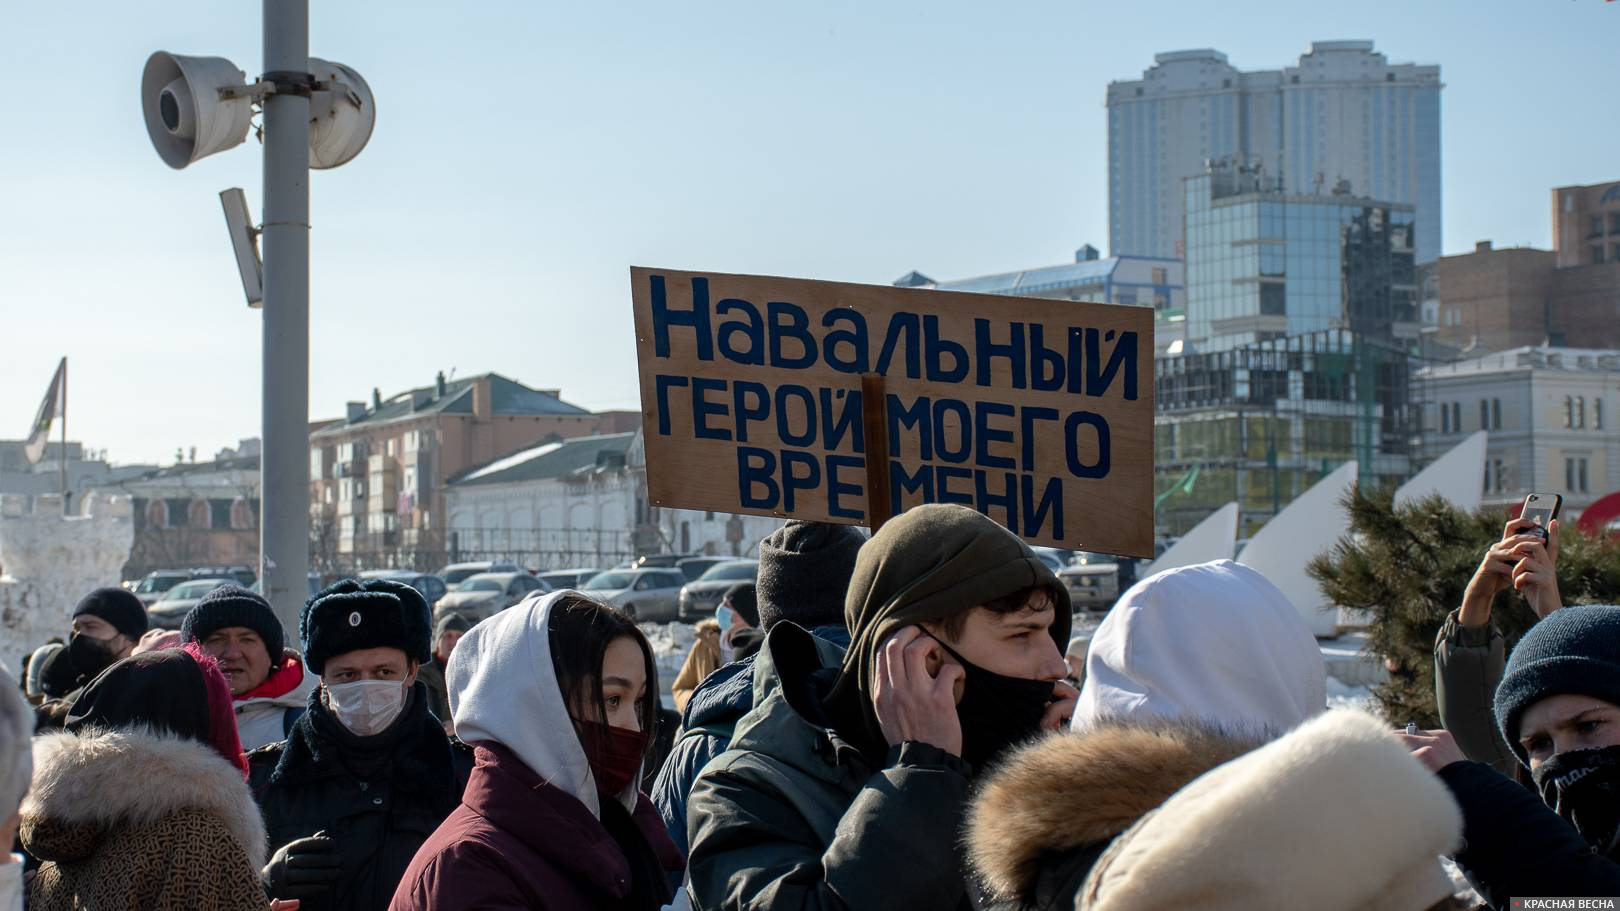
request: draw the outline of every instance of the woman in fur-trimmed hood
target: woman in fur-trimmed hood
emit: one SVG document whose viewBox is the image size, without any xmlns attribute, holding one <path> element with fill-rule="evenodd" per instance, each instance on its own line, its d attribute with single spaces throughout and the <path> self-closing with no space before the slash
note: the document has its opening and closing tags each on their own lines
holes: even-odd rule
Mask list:
<svg viewBox="0 0 1620 911">
<path fill-rule="evenodd" d="M 1420 911 L 1452 907 L 1451 884 L 1436 858 L 1461 844 L 1462 816 L 1446 789 L 1405 752 L 1386 726 L 1362 712 L 1329 711 L 1275 741 L 1233 758 L 1243 742 L 1183 725 L 1122 726 L 1048 740 L 1025 749 L 987 783 L 970 816 L 970 849 L 974 864 L 1001 908 L 1107 911 L 1170 908 L 1199 911 L 1233 908 Z"/>
<path fill-rule="evenodd" d="M 1325 669 L 1314 637 L 1283 594 L 1257 572 L 1229 560 L 1168 570 L 1132 586 L 1093 635 L 1072 733 L 1045 738 L 1009 757 L 982 787 L 969 814 L 968 835 L 972 862 L 989 889 L 1008 908 L 1068 909 L 1095 863 L 1116 839 L 1199 776 L 1256 748 L 1325 709 Z"/>
<path fill-rule="evenodd" d="M 212 660 L 196 651 L 176 649 L 140 654 L 118 662 L 93 681 L 76 701 L 65 731 L 36 738 L 33 753 L 34 773 L 29 794 L 22 806 L 20 835 L 25 849 L 43 862 L 29 890 L 30 910 L 105 909 L 263 911 L 269 905 L 257 872 L 265 860 L 265 831 L 247 785 L 226 682 Z"/>
</svg>

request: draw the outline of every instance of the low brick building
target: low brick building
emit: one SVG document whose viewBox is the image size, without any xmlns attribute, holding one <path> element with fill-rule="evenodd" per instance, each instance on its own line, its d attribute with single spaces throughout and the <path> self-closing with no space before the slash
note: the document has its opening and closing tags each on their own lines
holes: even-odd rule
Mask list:
<svg viewBox="0 0 1620 911">
<path fill-rule="evenodd" d="M 1472 253 L 1441 258 L 1437 264 L 1439 304 L 1435 322 L 1435 342 L 1476 353 L 1543 345 L 1589 348 L 1620 348 L 1620 182 L 1599 185 L 1560 188 L 1553 191 L 1553 251 L 1526 247 L 1495 249 L 1490 241 L 1481 241 Z"/>
<path fill-rule="evenodd" d="M 640 412 L 594 413 L 563 400 L 557 390 L 535 389 L 494 373 L 447 381 L 442 372 L 431 386 L 410 390 L 385 398 L 376 390 L 370 403 L 350 402 L 345 417 L 311 435 L 312 568 L 323 571 L 391 566 L 434 568 L 449 552 L 444 486 L 451 477 L 507 454 L 548 441 L 631 430 L 640 426 Z"/>
</svg>

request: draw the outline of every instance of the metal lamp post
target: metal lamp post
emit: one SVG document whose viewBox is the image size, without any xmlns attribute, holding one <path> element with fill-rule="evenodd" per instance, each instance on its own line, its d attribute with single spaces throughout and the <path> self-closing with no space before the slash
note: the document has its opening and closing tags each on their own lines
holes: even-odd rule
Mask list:
<svg viewBox="0 0 1620 911">
<path fill-rule="evenodd" d="M 221 196 L 248 305 L 262 308 L 262 415 L 260 577 L 263 591 L 286 628 L 296 630 L 307 591 L 310 486 L 308 425 L 309 205 L 309 169 L 336 167 L 354 158 L 369 140 L 375 119 L 375 105 L 368 84 L 351 68 L 308 56 L 308 0 L 263 0 L 264 74 L 252 85 L 230 60 L 155 53 L 149 58 L 142 80 L 142 98 L 149 134 L 161 158 L 176 169 L 245 141 L 255 102 L 262 108 L 264 210 L 261 226 L 247 224 L 247 207 L 240 189 L 226 190 Z"/>
</svg>

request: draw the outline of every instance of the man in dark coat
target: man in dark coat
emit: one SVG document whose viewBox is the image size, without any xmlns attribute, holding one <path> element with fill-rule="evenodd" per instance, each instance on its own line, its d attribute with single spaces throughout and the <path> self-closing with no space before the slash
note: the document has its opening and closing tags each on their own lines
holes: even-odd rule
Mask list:
<svg viewBox="0 0 1620 911">
<path fill-rule="evenodd" d="M 760 542 L 758 579 L 754 593 L 758 624 L 767 634 L 777 622 L 787 619 L 842 649 L 850 643 L 843 616 L 845 595 L 865 536 L 850 526 L 792 521 Z M 721 667 L 699 684 L 686 704 L 677 740 L 648 792 L 666 825 L 669 835 L 684 854 L 687 850 L 687 801 L 694 781 L 708 761 L 728 749 L 736 723 L 753 707 L 753 656 Z"/>
<path fill-rule="evenodd" d="M 980 513 L 957 505 L 924 505 L 895 518 L 862 546 L 845 603 L 851 643 L 847 653 L 792 624 L 776 624 L 754 664 L 754 707 L 737 725 L 729 750 L 706 765 L 692 789 L 687 812 L 690 847 L 688 893 L 697 909 L 868 909 L 916 911 L 971 907 L 957 842 L 971 780 L 1010 747 L 1045 730 L 1068 725 L 1078 694 L 1061 682 L 1071 621 L 1071 600 L 1050 569 L 1018 538 Z"/>
<path fill-rule="evenodd" d="M 448 737 L 429 709 L 425 688 L 416 678 L 421 663 L 431 660 L 431 614 L 423 597 L 412 587 L 388 580 L 344 580 L 318 594 L 304 609 L 300 634 L 308 667 L 323 678 L 287 740 L 249 753 L 251 785 L 260 805 L 274 855 L 262 874 L 271 898 L 301 900 L 303 911 L 383 911 L 416 851 L 458 803 L 471 767 L 471 751 Z"/>
<path fill-rule="evenodd" d="M 86 685 L 115 662 L 129 656 L 148 627 L 147 611 L 135 595 L 123 589 L 110 587 L 95 590 L 84 596 L 76 606 L 72 617 L 71 638 L 65 647 L 43 659 L 39 677 L 46 700 L 37 714 L 40 730 L 59 728 L 63 724 L 74 700 Z"/>
</svg>

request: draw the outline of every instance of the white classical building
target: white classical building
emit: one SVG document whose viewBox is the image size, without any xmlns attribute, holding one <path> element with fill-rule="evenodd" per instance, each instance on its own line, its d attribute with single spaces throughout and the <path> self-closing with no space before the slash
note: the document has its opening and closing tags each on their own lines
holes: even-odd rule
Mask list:
<svg viewBox="0 0 1620 911">
<path fill-rule="evenodd" d="M 1414 378 L 1413 401 L 1422 408 L 1422 457 L 1432 460 L 1475 432 L 1487 431 L 1487 446 L 1481 487 L 1483 505 L 1509 507 L 1531 491 L 1563 495 L 1565 518 L 1572 519 L 1596 500 L 1620 487 L 1620 350 L 1523 347 L 1468 360 L 1422 368 Z"/>
<path fill-rule="evenodd" d="M 759 540 L 781 526 L 780 519 L 653 507 L 648 501 L 645 480 L 645 453 L 640 432 L 563 439 L 530 447 L 452 477 L 446 489 L 452 555 L 459 559 L 508 559 L 525 566 L 552 569 L 576 567 L 604 568 L 641 554 L 668 552 L 755 556 Z"/>
</svg>

